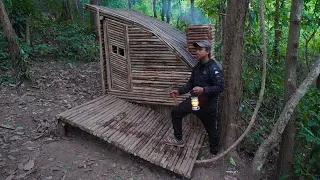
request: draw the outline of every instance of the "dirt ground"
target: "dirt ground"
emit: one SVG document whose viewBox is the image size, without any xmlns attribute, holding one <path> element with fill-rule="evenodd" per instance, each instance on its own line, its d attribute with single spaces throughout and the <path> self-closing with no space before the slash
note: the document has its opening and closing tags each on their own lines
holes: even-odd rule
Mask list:
<svg viewBox="0 0 320 180">
<path fill-rule="evenodd" d="M 87 63 L 83 62 L 79 63 L 39 60 L 31 63 L 31 72 L 33 75 L 33 83 L 24 84 L 18 89 L 12 85 L 3 85 L 0 90 L 0 179 L 6 180 L 17 179 L 26 179 L 30 180 L 41 179 L 74 180 L 97 180 L 101 179 L 114 180 L 166 180 L 183 179 L 183 178 L 169 171 L 151 164 L 137 157 L 128 154 L 95 137 L 76 128 L 72 128 L 69 134 L 65 137 L 60 137 L 56 131 L 56 124 L 55 115 L 69 108 L 74 107 L 97 97 L 101 95 L 100 72 L 99 62 L 93 62 Z M 209 167 L 195 167 L 193 171 L 191 179 L 195 180 L 246 179 L 241 176 L 241 171 L 227 163 L 219 162 Z"/>
</svg>

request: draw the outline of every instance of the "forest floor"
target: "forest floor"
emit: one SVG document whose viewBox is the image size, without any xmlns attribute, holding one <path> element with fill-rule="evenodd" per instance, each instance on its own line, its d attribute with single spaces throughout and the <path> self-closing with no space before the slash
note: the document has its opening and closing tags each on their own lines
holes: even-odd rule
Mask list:
<svg viewBox="0 0 320 180">
<path fill-rule="evenodd" d="M 100 68 L 98 62 L 84 62 L 76 63 L 72 62 L 50 61 L 44 59 L 31 62 L 32 83 L 23 83 L 19 89 L 11 85 L 0 87 L 0 179 L 6 180 L 17 179 L 32 179 L 87 180 L 97 180 L 101 179 L 120 180 L 164 180 L 183 179 L 180 176 L 150 163 L 132 155 L 130 155 L 95 137 L 76 128 L 72 128 L 69 134 L 65 137 L 60 137 L 57 133 L 55 116 L 59 113 L 93 99 L 101 95 Z M 226 161 L 221 161 L 207 167 L 194 167 L 191 179 L 198 180 L 222 180 L 245 179 L 242 172 L 244 168 L 236 168 Z"/>
</svg>

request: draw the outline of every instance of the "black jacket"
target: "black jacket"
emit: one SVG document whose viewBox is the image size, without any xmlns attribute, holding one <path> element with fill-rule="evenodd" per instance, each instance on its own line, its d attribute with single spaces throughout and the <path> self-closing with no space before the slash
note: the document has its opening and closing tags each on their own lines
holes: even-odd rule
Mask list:
<svg viewBox="0 0 320 180">
<path fill-rule="evenodd" d="M 199 62 L 193 69 L 191 76 L 189 80 L 183 87 L 179 88 L 180 89 L 178 91 L 180 95 L 188 93 L 192 89 L 197 86 L 205 88 L 204 89 L 204 93 L 199 96 L 199 104 L 201 108 L 205 108 L 214 109 L 217 107 L 217 102 L 219 94 L 223 91 L 224 87 L 224 84 L 223 73 L 221 69 L 217 63 L 213 60 L 209 60 L 209 61 L 203 64 Z M 189 93 L 193 94 L 192 91 Z"/>
</svg>

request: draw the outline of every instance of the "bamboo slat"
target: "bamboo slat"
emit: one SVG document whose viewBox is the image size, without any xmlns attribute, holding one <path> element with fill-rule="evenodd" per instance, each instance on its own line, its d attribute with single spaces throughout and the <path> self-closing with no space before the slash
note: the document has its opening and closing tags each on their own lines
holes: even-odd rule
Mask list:
<svg viewBox="0 0 320 180">
<path fill-rule="evenodd" d="M 106 138 L 111 139 L 110 136 L 111 136 L 117 132 L 122 130 L 122 128 L 120 128 L 123 124 L 127 122 L 128 118 L 130 120 L 131 117 L 133 112 L 137 112 L 134 110 L 136 110 L 134 105 L 132 105 L 130 106 L 122 107 L 120 111 L 117 113 L 121 114 L 117 120 L 117 117 L 114 116 L 112 120 L 114 121 L 108 125 L 109 129 L 105 129 L 105 132 L 99 132 L 98 130 L 96 136 L 98 133 L 103 134 L 103 137 Z M 125 112 L 121 113 L 118 113 L 123 111 Z M 122 114 L 124 114 L 123 116 Z"/>
<path fill-rule="evenodd" d="M 98 131 L 104 128 L 108 122 L 112 120 L 112 119 L 115 115 L 113 114 L 121 112 L 121 110 L 125 110 L 127 108 L 131 108 L 130 104 L 126 103 L 125 102 L 120 100 L 120 101 L 114 103 L 112 107 L 106 109 L 104 114 L 102 114 L 99 116 L 97 116 L 95 123 L 89 124 L 87 124 L 87 127 L 93 132 L 89 132 L 91 133 L 95 132 L 94 135 L 97 135 Z"/>
<path fill-rule="evenodd" d="M 129 143 L 124 145 L 128 148 L 125 148 L 127 151 L 132 153 L 140 143 L 146 141 L 149 135 L 150 134 L 154 131 L 157 126 L 154 126 L 159 123 L 158 121 L 163 117 L 159 116 L 161 115 L 157 113 L 155 115 L 149 118 L 150 119 L 146 121 L 148 122 L 144 124 L 139 128 L 138 129 L 137 133 L 135 134 L 136 138 Z"/>
<path fill-rule="evenodd" d="M 121 138 L 123 137 L 124 138 L 127 136 L 126 129 L 135 123 L 135 119 L 139 113 L 140 111 L 141 113 L 141 108 L 137 106 L 133 108 L 132 107 L 131 114 L 128 115 L 126 119 L 122 124 L 118 124 L 118 126 L 116 128 L 119 130 L 114 131 L 109 138 L 111 144 L 112 143 L 116 145 L 119 146 L 119 142 L 121 142 Z"/>
<path fill-rule="evenodd" d="M 106 97 L 101 100 L 103 101 L 98 101 L 95 103 L 93 103 L 83 107 L 84 108 L 80 110 L 76 110 L 79 112 L 76 114 L 75 115 L 72 111 L 70 114 L 63 116 L 71 120 L 75 119 L 78 120 L 85 116 L 88 111 L 90 110 L 95 111 L 95 107 L 100 107 L 102 105 L 106 106 L 111 103 L 112 103 L 112 99 L 116 99 L 113 97 Z"/>
<path fill-rule="evenodd" d="M 141 137 L 141 140 L 140 140 L 136 143 L 132 145 L 135 148 L 131 147 L 130 148 L 130 152 L 135 155 L 137 155 L 134 153 L 136 153 L 140 150 L 150 141 L 150 137 L 154 137 L 159 131 L 158 130 L 163 128 L 164 124 L 168 121 L 167 120 L 166 116 L 160 115 L 159 114 L 158 119 L 155 120 L 155 124 L 152 125 L 154 126 L 149 128 L 151 129 Z"/>
<path fill-rule="evenodd" d="M 98 114 L 102 113 L 104 109 L 101 107 L 107 107 L 114 102 L 115 102 L 116 99 L 114 97 L 113 99 L 107 100 L 103 103 L 89 109 L 89 107 L 88 106 L 88 110 L 82 113 L 79 113 L 75 115 L 70 117 L 65 117 L 73 122 L 70 124 L 80 124 L 89 119 L 93 117 L 91 116 L 96 116 Z M 91 109 L 91 113 L 90 111 Z"/>
<path fill-rule="evenodd" d="M 105 108 L 98 113 L 90 117 L 85 119 L 84 121 L 78 122 L 79 127 L 82 128 L 87 127 L 91 127 L 90 123 L 91 124 L 93 124 L 98 120 L 105 118 L 105 115 L 113 115 L 115 112 L 116 114 L 115 109 L 119 109 L 117 108 L 122 107 L 126 104 L 125 103 L 124 101 L 118 101 L 120 102 L 116 102 L 115 101 L 116 105 L 113 105 L 113 104 Z"/>
<path fill-rule="evenodd" d="M 160 163 L 162 167 L 171 168 L 172 164 L 175 162 L 177 162 L 177 160 L 181 154 L 182 154 L 183 150 L 178 151 L 173 148 L 165 154 L 159 163 Z M 188 142 L 191 134 L 192 134 L 192 130 L 190 126 L 185 125 L 184 127 L 183 134 L 186 142 Z M 186 149 L 185 147 L 182 149 Z"/>
<path fill-rule="evenodd" d="M 102 135 L 107 132 L 109 132 L 107 131 L 111 128 L 112 124 L 113 122 L 114 124 L 114 119 L 110 118 L 112 119 L 105 119 L 99 122 L 99 124 L 103 124 L 103 126 L 95 127 L 94 133 L 97 137 L 102 138 L 103 138 Z"/>
<path fill-rule="evenodd" d="M 128 136 L 126 141 L 124 143 L 123 141 L 123 146 L 124 146 L 126 151 L 130 152 L 131 145 L 137 141 L 139 140 L 139 136 L 142 130 L 142 129 L 147 130 L 149 130 L 146 128 L 150 128 L 148 126 L 153 123 L 156 122 L 152 119 L 155 118 L 155 112 L 153 111 L 151 111 L 147 116 L 142 119 L 138 125 L 133 128 L 128 130 L 130 135 Z"/>
<path fill-rule="evenodd" d="M 137 124 L 140 117 L 143 116 L 144 116 L 144 114 L 148 113 L 148 110 L 144 108 L 140 108 L 140 112 L 139 110 L 131 119 L 131 122 L 126 125 L 128 126 L 123 127 L 122 131 L 120 131 L 124 133 L 122 134 L 121 134 L 117 137 L 117 141 L 114 142 L 115 144 L 115 145 L 119 146 L 123 148 L 126 148 L 121 144 L 127 141 L 127 139 L 128 133 L 126 133 L 128 130 L 129 129 L 136 125 Z M 113 142 L 113 141 L 111 139 L 111 142 Z"/>
</svg>

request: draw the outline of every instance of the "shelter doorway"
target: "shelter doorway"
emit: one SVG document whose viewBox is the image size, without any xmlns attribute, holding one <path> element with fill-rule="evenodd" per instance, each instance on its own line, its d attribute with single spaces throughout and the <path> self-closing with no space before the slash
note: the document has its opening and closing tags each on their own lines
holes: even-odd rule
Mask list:
<svg viewBox="0 0 320 180">
<path fill-rule="evenodd" d="M 108 86 L 109 90 L 114 91 L 126 91 L 124 92 L 132 91 L 131 74 L 131 67 L 129 51 L 128 30 L 128 25 L 124 24 L 114 21 L 105 19 L 103 24 L 104 28 L 104 34 L 105 42 L 107 42 L 105 46 L 106 56 L 106 60 L 107 70 L 106 68 L 108 82 Z"/>
</svg>

